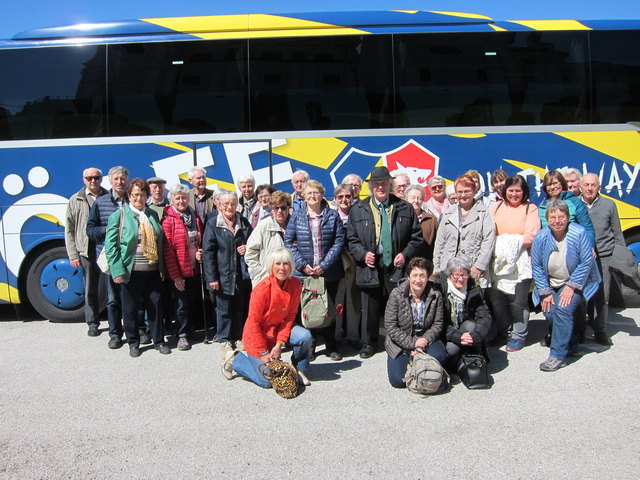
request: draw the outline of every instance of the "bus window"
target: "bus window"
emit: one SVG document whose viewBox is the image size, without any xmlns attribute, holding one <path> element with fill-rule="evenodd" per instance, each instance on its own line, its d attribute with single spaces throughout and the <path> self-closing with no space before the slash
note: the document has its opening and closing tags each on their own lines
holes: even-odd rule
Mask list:
<svg viewBox="0 0 640 480">
<path fill-rule="evenodd" d="M 587 37 L 584 32 L 495 32 L 485 33 L 426 35 L 395 35 L 395 63 L 398 103 L 405 111 L 399 109 L 398 126 L 418 127 L 423 126 L 471 126 L 537 124 L 571 124 L 588 122 L 588 58 Z"/>
<path fill-rule="evenodd" d="M 228 41 L 208 41 L 114 45 L 109 47 L 109 135 L 132 135 L 230 132 L 247 130 L 246 40 Z"/>
<path fill-rule="evenodd" d="M 593 80 L 594 123 L 623 123 L 633 121 L 640 121 L 640 55 L 637 50 L 640 43 L 640 31 L 595 31 L 590 33 Z"/>
<path fill-rule="evenodd" d="M 372 37 L 357 36 L 263 39 L 252 40 L 250 46 L 251 105 L 252 131 L 374 128 L 393 126 L 393 105 L 391 101 L 391 45 L 389 35 Z"/>
<path fill-rule="evenodd" d="M 104 135 L 105 87 L 105 46 L 74 47 L 18 49 L 0 51 L 0 136 L 2 140 L 22 139 L 84 137 Z"/>
</svg>

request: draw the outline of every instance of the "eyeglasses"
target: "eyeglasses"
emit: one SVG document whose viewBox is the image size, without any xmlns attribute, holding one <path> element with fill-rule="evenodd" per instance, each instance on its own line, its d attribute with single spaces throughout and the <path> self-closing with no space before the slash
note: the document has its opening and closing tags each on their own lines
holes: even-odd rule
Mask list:
<svg viewBox="0 0 640 480">
<path fill-rule="evenodd" d="M 469 276 L 470 275 L 465 273 L 463 274 L 457 273 L 453 273 L 452 272 L 451 277 L 458 279 L 468 278 Z"/>
<path fill-rule="evenodd" d="M 315 197 L 323 195 L 321 193 L 316 191 L 311 191 L 313 192 L 305 192 L 304 195 L 306 196 L 310 196 Z"/>
<path fill-rule="evenodd" d="M 256 198 L 264 200 L 267 199 L 268 199 L 272 196 L 269 194 L 263 194 L 265 195 L 260 195 Z"/>
<path fill-rule="evenodd" d="M 287 206 L 274 206 L 273 205 L 272 210 L 277 211 L 286 211 L 290 208 Z"/>
<path fill-rule="evenodd" d="M 442 190 L 444 189 L 444 186 L 442 185 L 435 185 L 429 188 L 433 191 Z"/>
<path fill-rule="evenodd" d="M 344 194 L 340 195 L 336 195 L 336 197 L 335 198 L 339 200 L 344 199 L 351 199 L 352 197 L 352 195 L 348 194 Z"/>
<path fill-rule="evenodd" d="M 90 181 L 98 181 L 103 177 L 99 176 L 84 176 L 85 180 Z"/>
</svg>

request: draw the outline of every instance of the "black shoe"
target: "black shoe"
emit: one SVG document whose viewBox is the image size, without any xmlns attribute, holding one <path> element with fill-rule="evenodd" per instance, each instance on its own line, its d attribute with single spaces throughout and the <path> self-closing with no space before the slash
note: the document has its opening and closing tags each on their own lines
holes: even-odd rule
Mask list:
<svg viewBox="0 0 640 480">
<path fill-rule="evenodd" d="M 362 349 L 363 345 L 360 341 L 354 340 L 347 340 L 347 344 L 352 348 L 359 351 L 360 350 Z"/>
<path fill-rule="evenodd" d="M 611 341 L 606 332 L 602 331 L 600 332 L 595 332 L 594 335 L 594 339 L 597 343 L 605 346 L 609 346 L 611 345 Z"/>
<path fill-rule="evenodd" d="M 149 336 L 146 332 L 140 332 L 140 344 L 142 345 L 146 345 L 151 344 L 151 340 Z"/>
<path fill-rule="evenodd" d="M 166 343 L 162 343 L 158 345 L 156 345 L 156 349 L 160 352 L 159 353 L 164 355 L 169 354 L 171 353 L 171 349 L 169 347 Z"/>
<path fill-rule="evenodd" d="M 95 324 L 90 324 L 88 328 L 88 330 L 87 335 L 91 337 L 96 337 L 100 335 L 100 333 L 99 326 Z"/>
<path fill-rule="evenodd" d="M 108 343 L 108 348 L 113 349 L 117 349 L 121 348 L 123 344 L 122 340 L 118 337 L 111 337 L 111 338 Z"/>
<path fill-rule="evenodd" d="M 360 358 L 367 359 L 371 357 L 375 354 L 376 348 L 372 345 L 364 344 L 359 354 Z"/>
<path fill-rule="evenodd" d="M 130 347 L 130 351 L 129 353 L 131 357 L 135 358 L 140 356 L 141 354 L 141 352 L 138 346 L 134 345 L 131 345 Z"/>
</svg>

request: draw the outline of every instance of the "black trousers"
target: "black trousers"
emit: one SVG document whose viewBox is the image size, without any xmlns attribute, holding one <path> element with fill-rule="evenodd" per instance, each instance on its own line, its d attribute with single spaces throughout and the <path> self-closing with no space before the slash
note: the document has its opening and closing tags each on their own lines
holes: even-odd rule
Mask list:
<svg viewBox="0 0 640 480">
<path fill-rule="evenodd" d="M 124 322 L 124 328 L 127 340 L 130 346 L 139 346 L 139 332 L 138 309 L 143 302 L 146 309 L 150 332 L 153 341 L 156 345 L 164 342 L 163 299 L 164 288 L 158 271 L 143 272 L 133 271 L 128 283 L 120 284 L 120 292 Z"/>
</svg>

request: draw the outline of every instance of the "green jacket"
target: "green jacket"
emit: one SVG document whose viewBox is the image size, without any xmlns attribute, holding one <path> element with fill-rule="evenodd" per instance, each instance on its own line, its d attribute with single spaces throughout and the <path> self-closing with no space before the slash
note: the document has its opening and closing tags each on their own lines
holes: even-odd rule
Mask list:
<svg viewBox="0 0 640 480">
<path fill-rule="evenodd" d="M 138 238 L 139 226 L 135 215 L 128 205 L 116 211 L 109 217 L 105 240 L 105 244 L 106 254 L 112 278 L 116 278 L 124 275 L 125 283 L 129 281 L 133 267 L 135 255 L 138 244 Z M 145 206 L 144 212 L 148 217 L 156 235 L 160 274 L 164 273 L 164 267 L 162 247 L 163 241 L 163 231 L 156 212 Z M 121 239 L 118 241 L 120 225 L 120 218 L 123 211 L 125 216 L 123 222 Z"/>
</svg>

